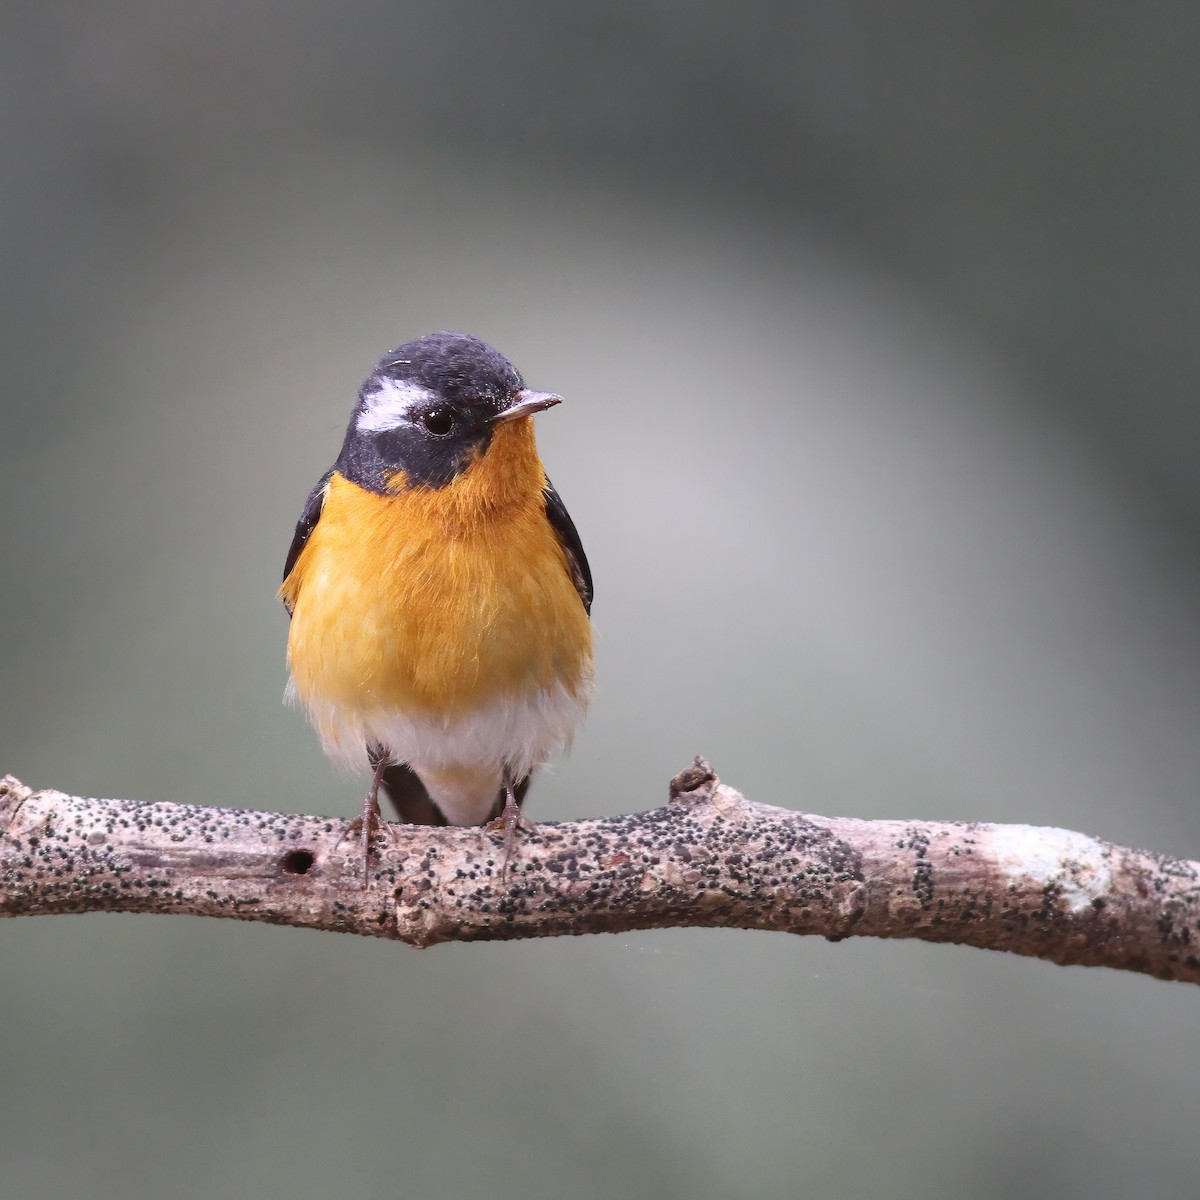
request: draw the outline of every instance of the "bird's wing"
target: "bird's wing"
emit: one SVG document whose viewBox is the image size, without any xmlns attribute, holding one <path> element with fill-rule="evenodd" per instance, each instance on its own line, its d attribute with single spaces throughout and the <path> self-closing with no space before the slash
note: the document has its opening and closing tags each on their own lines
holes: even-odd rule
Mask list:
<svg viewBox="0 0 1200 1200">
<path fill-rule="evenodd" d="M 334 468 L 330 468 L 320 479 L 307 498 L 304 509 L 296 526 L 295 533 L 286 558 L 280 595 L 291 616 L 294 606 L 295 592 L 287 588 L 287 582 L 300 555 L 319 519 L 327 495 L 329 482 Z"/>
<path fill-rule="evenodd" d="M 565 553 L 574 584 L 589 616 L 593 598 L 593 583 L 589 565 L 576 528 L 561 498 L 548 479 L 544 493 L 547 516 Z"/>
</svg>

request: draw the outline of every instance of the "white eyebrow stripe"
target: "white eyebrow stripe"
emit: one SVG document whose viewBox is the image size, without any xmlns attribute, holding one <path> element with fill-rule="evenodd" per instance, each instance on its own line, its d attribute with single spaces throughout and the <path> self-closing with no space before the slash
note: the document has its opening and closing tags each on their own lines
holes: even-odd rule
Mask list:
<svg viewBox="0 0 1200 1200">
<path fill-rule="evenodd" d="M 356 418 L 356 428 L 362 432 L 379 432 L 395 428 L 409 421 L 414 408 L 427 404 L 434 399 L 434 394 L 429 390 L 413 382 L 385 379 L 378 390 L 364 397 L 366 408 Z"/>
</svg>

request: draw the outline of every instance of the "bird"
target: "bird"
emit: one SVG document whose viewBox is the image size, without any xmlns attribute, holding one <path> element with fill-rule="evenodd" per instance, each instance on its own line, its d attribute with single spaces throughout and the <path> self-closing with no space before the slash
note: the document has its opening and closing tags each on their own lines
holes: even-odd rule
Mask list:
<svg viewBox="0 0 1200 1200">
<path fill-rule="evenodd" d="M 339 455 L 308 495 L 286 559 L 280 595 L 289 615 L 287 695 L 304 708 L 330 760 L 372 774 L 361 817 L 364 884 L 369 880 L 372 832 L 381 820 L 378 798 L 381 788 L 405 823 L 464 826 L 483 825 L 504 835 L 503 878 L 518 831 L 532 828 L 520 809 L 534 771 L 569 744 L 585 715 L 593 685 L 592 575 L 579 535 L 537 452 L 532 417 L 562 402 L 560 394 L 531 390 L 508 359 L 474 335 L 443 331 L 417 337 L 383 356 L 360 388 Z"/>
</svg>

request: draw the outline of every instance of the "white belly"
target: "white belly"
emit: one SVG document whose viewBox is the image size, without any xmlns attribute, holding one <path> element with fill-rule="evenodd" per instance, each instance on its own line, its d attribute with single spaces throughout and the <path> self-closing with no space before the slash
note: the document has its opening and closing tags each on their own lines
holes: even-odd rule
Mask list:
<svg viewBox="0 0 1200 1200">
<path fill-rule="evenodd" d="M 590 688 L 585 684 L 571 691 L 564 687 L 496 699 L 468 713 L 447 717 L 415 715 L 383 710 L 350 713 L 340 706 L 312 702 L 305 706 L 330 758 L 355 770 L 370 770 L 366 745 L 380 745 L 393 762 L 407 764 L 418 776 L 451 825 L 482 824 L 490 816 L 504 778 L 517 782 L 567 746 L 585 714 Z"/>
</svg>

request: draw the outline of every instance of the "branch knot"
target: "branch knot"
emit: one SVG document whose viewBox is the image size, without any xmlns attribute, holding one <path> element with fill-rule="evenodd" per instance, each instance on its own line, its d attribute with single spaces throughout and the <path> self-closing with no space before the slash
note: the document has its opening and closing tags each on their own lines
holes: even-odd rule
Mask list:
<svg viewBox="0 0 1200 1200">
<path fill-rule="evenodd" d="M 707 760 L 698 755 L 691 766 L 684 769 L 671 779 L 668 788 L 669 802 L 674 803 L 701 803 L 710 800 L 715 789 L 720 782 Z"/>
</svg>

